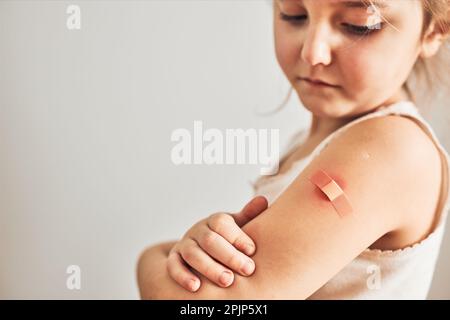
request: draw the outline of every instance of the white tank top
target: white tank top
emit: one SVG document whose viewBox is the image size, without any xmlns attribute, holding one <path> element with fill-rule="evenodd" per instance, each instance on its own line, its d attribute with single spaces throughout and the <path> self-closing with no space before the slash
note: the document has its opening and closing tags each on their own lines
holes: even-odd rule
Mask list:
<svg viewBox="0 0 450 320">
<path fill-rule="evenodd" d="M 345 125 L 328 136 L 307 156 L 295 162 L 287 172 L 273 176 L 262 176 L 252 183 L 256 195 L 264 195 L 267 199 L 270 206 L 274 201 L 290 184 L 308 164 L 314 157 L 318 155 L 331 140 L 353 125 L 366 119 L 393 114 L 409 117 L 417 123 L 433 141 L 439 151 L 441 157 L 442 181 L 440 199 L 436 210 L 437 222 L 429 235 L 423 240 L 411 246 L 396 250 L 367 249 L 358 256 L 311 296 L 307 299 L 426 299 L 431 283 L 444 232 L 447 214 L 450 207 L 449 186 L 449 156 L 438 140 L 432 128 L 420 114 L 414 103 L 410 101 L 401 101 L 365 115 Z M 308 130 L 302 130 L 293 136 L 281 156 L 280 164 L 306 139 Z"/>
</svg>

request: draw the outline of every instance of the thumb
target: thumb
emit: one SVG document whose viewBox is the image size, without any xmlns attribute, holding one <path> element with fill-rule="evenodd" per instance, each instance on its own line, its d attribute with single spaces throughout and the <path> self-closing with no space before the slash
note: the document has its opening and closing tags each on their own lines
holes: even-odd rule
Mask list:
<svg viewBox="0 0 450 320">
<path fill-rule="evenodd" d="M 263 196 L 258 196 L 249 201 L 239 213 L 231 214 L 239 228 L 243 226 L 257 216 L 262 212 L 267 209 L 268 205 L 267 199 Z"/>
</svg>

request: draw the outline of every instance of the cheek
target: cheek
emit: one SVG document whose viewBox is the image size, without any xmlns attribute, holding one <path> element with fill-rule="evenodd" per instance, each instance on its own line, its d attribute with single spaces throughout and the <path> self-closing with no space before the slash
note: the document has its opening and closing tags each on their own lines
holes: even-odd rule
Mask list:
<svg viewBox="0 0 450 320">
<path fill-rule="evenodd" d="M 285 32 L 282 28 L 275 29 L 275 46 L 276 56 L 279 64 L 283 71 L 289 79 L 296 76 L 292 73 L 297 69 L 296 66 L 300 58 L 300 41 L 291 35 Z"/>
<path fill-rule="evenodd" d="M 394 34 L 385 36 L 375 37 L 372 40 L 362 41 L 340 55 L 341 69 L 346 84 L 351 88 L 361 93 L 371 91 L 377 94 L 384 92 L 388 93 L 398 90 L 407 78 L 416 59 L 415 49 L 416 41 L 414 33 L 409 34 L 405 33 L 400 36 L 393 31 L 388 31 Z"/>
<path fill-rule="evenodd" d="M 396 80 L 397 76 L 394 74 L 399 67 L 398 62 L 394 61 L 389 55 L 385 55 L 386 50 L 361 48 L 356 47 L 344 54 L 346 55 L 341 56 L 341 66 L 342 72 L 347 89 L 348 87 L 355 94 L 363 94 L 367 92 L 376 92 L 387 86 L 393 86 L 392 80 Z"/>
<path fill-rule="evenodd" d="M 376 80 L 377 70 L 382 65 L 377 65 L 377 59 L 373 53 L 361 52 L 357 52 L 345 58 L 345 62 L 343 64 L 343 69 L 347 84 L 353 87 L 358 88 L 362 88 L 367 87 L 368 84 Z"/>
</svg>

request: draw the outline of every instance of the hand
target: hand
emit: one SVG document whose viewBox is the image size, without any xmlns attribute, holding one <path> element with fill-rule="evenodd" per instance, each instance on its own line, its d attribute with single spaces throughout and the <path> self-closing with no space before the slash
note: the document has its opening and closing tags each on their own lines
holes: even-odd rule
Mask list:
<svg viewBox="0 0 450 320">
<path fill-rule="evenodd" d="M 213 214 L 197 223 L 186 232 L 182 239 L 175 244 L 169 253 L 167 264 L 169 276 L 186 289 L 194 292 L 198 290 L 201 284 L 200 279 L 193 273 L 196 271 L 221 287 L 228 287 L 234 282 L 234 273 L 230 269 L 245 276 L 251 275 L 255 268 L 254 261 L 248 257 L 254 254 L 256 247 L 252 239 L 242 231 L 242 227 L 262 212 L 267 209 L 268 205 L 266 198 L 262 196 L 256 196 L 238 213 L 232 214 L 221 212 Z M 189 267 L 195 269 L 191 271 Z"/>
</svg>

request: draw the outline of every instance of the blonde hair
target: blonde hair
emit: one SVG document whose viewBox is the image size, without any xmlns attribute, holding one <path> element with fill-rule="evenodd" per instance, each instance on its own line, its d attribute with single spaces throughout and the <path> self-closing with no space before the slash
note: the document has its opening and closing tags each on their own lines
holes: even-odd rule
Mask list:
<svg viewBox="0 0 450 320">
<path fill-rule="evenodd" d="M 450 0 L 421 0 L 423 4 L 424 17 L 421 37 L 423 38 L 432 23 L 436 24 L 438 32 L 442 34 L 445 38 L 439 50 L 433 57 L 425 59 L 419 57 L 410 76 L 404 85 L 404 87 L 412 100 L 417 103 L 421 101 L 428 101 L 437 94 L 441 92 L 448 95 L 450 84 L 450 79 L 448 71 L 450 66 Z M 419 96 L 414 95 L 413 92 L 418 92 Z"/>
<path fill-rule="evenodd" d="M 439 93 L 448 95 L 450 86 L 450 76 L 448 71 L 450 66 L 450 0 L 421 0 L 423 5 L 424 21 L 422 29 L 421 41 L 432 23 L 436 25 L 438 30 L 445 38 L 439 50 L 433 57 L 425 59 L 419 57 L 416 62 L 410 75 L 403 86 L 410 99 L 418 105 L 424 104 L 428 104 L 430 98 L 434 98 Z M 292 85 L 287 95 L 281 104 L 273 111 L 268 113 L 271 114 L 280 110 L 287 104 L 293 91 Z M 371 0 L 361 0 L 368 4 L 373 4 Z"/>
</svg>

